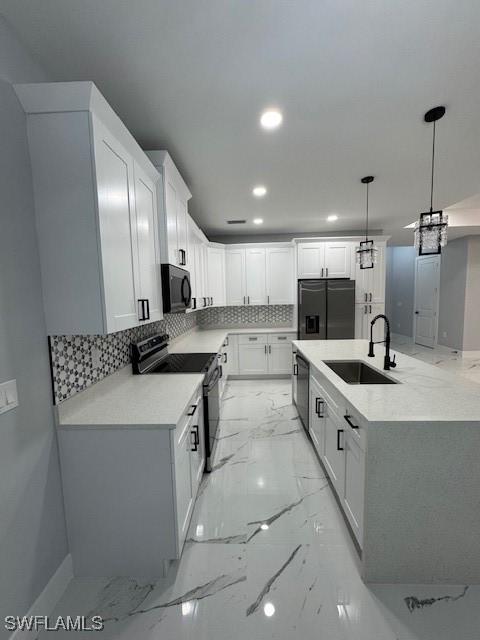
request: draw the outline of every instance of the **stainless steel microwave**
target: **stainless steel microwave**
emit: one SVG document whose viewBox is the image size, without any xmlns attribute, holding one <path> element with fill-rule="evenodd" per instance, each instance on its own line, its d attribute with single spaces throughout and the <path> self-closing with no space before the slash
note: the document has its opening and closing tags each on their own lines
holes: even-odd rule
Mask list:
<svg viewBox="0 0 480 640">
<path fill-rule="evenodd" d="M 175 313 L 184 312 L 191 306 L 192 294 L 189 272 L 176 266 L 169 264 L 161 264 L 162 284 L 163 306 L 164 313 Z"/>
</svg>

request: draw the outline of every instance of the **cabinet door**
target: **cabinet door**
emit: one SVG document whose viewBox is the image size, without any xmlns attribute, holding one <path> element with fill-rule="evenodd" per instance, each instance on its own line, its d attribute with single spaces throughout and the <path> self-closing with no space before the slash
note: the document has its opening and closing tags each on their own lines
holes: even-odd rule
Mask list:
<svg viewBox="0 0 480 640">
<path fill-rule="evenodd" d="M 238 374 L 238 336 L 234 334 L 232 335 L 228 335 L 226 339 L 223 347 L 224 355 L 223 362 L 224 372 L 226 373 L 225 377 L 228 378 L 229 375 L 233 375 Z"/>
<path fill-rule="evenodd" d="M 177 525 L 179 549 L 180 553 L 183 546 L 187 532 L 193 506 L 191 468 L 191 437 L 190 422 L 188 422 L 179 437 L 175 436 L 175 487 L 176 505 Z"/>
<path fill-rule="evenodd" d="M 146 173 L 135 162 L 135 189 L 136 223 L 139 272 L 139 283 L 140 287 L 139 298 L 148 300 L 149 317 L 144 319 L 151 321 L 156 321 L 162 318 L 160 266 L 158 242 L 156 200 L 155 185 Z"/>
<path fill-rule="evenodd" d="M 385 244 L 377 244 L 377 262 L 372 270 L 371 270 L 369 288 L 369 300 L 375 304 L 384 304 L 385 300 L 386 265 L 385 260 L 386 249 Z"/>
<path fill-rule="evenodd" d="M 324 277 L 325 273 L 324 261 L 325 257 L 325 243 L 307 243 L 298 245 L 298 278 L 319 278 Z"/>
<path fill-rule="evenodd" d="M 226 291 L 227 305 L 242 305 L 246 304 L 245 282 L 245 250 L 241 249 L 235 250 L 230 250 L 226 249 Z"/>
<path fill-rule="evenodd" d="M 250 248 L 245 251 L 246 297 L 247 295 L 247 304 L 254 305 L 264 305 L 267 303 L 266 290 L 266 253 L 265 249 L 259 248 L 260 249 Z"/>
<path fill-rule="evenodd" d="M 189 215 L 187 218 L 187 235 L 189 264 L 190 280 L 192 291 L 192 308 L 186 311 L 188 312 L 195 310 L 198 306 L 197 270 L 197 263 L 195 254 L 196 250 L 196 241 L 195 224 Z"/>
<path fill-rule="evenodd" d="M 139 289 L 138 276 L 138 259 L 136 241 L 134 170 L 132 158 L 103 125 L 96 118 L 92 118 L 94 133 L 95 164 L 97 180 L 100 239 L 102 257 L 103 279 L 107 333 L 138 326 L 137 293 Z"/>
<path fill-rule="evenodd" d="M 262 374 L 267 373 L 268 369 L 267 354 L 267 344 L 239 344 L 239 374 Z"/>
<path fill-rule="evenodd" d="M 212 299 L 212 304 L 215 306 L 225 306 L 225 249 L 219 248 L 207 247 L 207 257 L 208 267 L 207 272 L 208 290 L 208 294 Z"/>
<path fill-rule="evenodd" d="M 325 277 L 332 278 L 349 278 L 351 274 L 351 245 L 347 242 L 325 242 L 325 255 L 324 259 L 325 273 Z"/>
<path fill-rule="evenodd" d="M 205 464 L 205 441 L 204 426 L 203 403 L 202 397 L 200 395 L 195 403 L 197 407 L 190 426 L 190 438 L 191 444 L 190 459 L 191 471 L 190 475 L 191 479 L 191 488 L 192 500 L 194 501 L 204 472 Z"/>
<path fill-rule="evenodd" d="M 363 535 L 364 490 L 365 466 L 365 456 L 354 436 L 347 431 L 345 442 L 345 478 L 343 502 L 348 519 L 360 545 L 362 547 Z"/>
<path fill-rule="evenodd" d="M 283 305 L 284 304 L 294 304 L 294 279 L 293 248 L 288 247 L 284 248 L 266 248 L 266 255 L 267 300 L 267 304 Z"/>
<path fill-rule="evenodd" d="M 370 316 L 368 312 L 369 306 L 366 304 L 355 304 L 355 339 L 368 339 L 367 331 L 368 319 Z"/>
<path fill-rule="evenodd" d="M 177 234 L 177 191 L 175 185 L 166 171 L 165 178 L 165 192 L 166 226 L 168 250 L 168 263 L 179 266 L 179 258 Z"/>
<path fill-rule="evenodd" d="M 190 258 L 189 253 L 187 239 L 187 214 L 188 216 L 187 201 L 177 195 L 176 211 L 177 215 L 176 225 L 177 227 L 177 238 L 178 260 L 179 266 L 188 270 Z"/>
<path fill-rule="evenodd" d="M 296 352 L 292 350 L 291 359 L 291 368 L 292 390 L 292 399 L 294 404 L 297 405 L 298 395 L 298 377 L 295 372 L 297 363 L 296 360 Z"/>
<path fill-rule="evenodd" d="M 340 427 L 340 420 L 331 410 L 328 404 L 325 402 L 325 450 L 324 463 L 331 481 L 335 488 L 340 499 L 342 498 L 344 490 L 345 462 L 345 431 L 342 423 Z"/>
<path fill-rule="evenodd" d="M 284 344 L 268 344 L 268 372 L 275 374 L 289 374 L 291 370 L 291 344 L 288 343 Z"/>
<path fill-rule="evenodd" d="M 324 402 L 322 395 L 314 380 L 310 379 L 309 417 L 309 432 L 319 455 L 323 459 L 325 452 L 325 431 Z"/>
</svg>

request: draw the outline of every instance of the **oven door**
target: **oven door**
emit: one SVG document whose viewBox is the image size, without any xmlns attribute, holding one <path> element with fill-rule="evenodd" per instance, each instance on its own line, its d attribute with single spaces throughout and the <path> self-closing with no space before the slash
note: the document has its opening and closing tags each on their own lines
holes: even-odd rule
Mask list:
<svg viewBox="0 0 480 640">
<path fill-rule="evenodd" d="M 219 383 L 223 374 L 221 365 L 217 364 L 212 371 L 210 371 L 203 387 L 204 405 L 204 418 L 205 432 L 206 454 L 206 471 L 212 471 L 213 460 L 217 438 L 217 434 L 220 418 L 220 387 Z"/>
<path fill-rule="evenodd" d="M 163 305 L 164 313 L 175 313 L 184 311 L 191 306 L 191 299 L 192 295 L 190 279 L 190 275 L 188 271 L 169 264 L 162 264 L 162 283 Z"/>
</svg>

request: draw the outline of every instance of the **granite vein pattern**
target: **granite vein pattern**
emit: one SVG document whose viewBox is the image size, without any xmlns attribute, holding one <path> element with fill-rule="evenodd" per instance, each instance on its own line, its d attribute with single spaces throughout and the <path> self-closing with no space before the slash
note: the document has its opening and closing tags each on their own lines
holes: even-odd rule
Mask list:
<svg viewBox="0 0 480 640">
<path fill-rule="evenodd" d="M 357 555 L 325 476 L 290 402 L 289 380 L 230 381 L 223 406 L 226 416 L 220 426 L 215 472 L 203 477 L 182 557 L 166 578 L 153 583 L 139 578 L 74 578 L 53 615 L 100 615 L 106 620 L 104 631 L 98 636 L 105 640 L 264 640 L 323 639 L 334 640 L 474 640 L 480 627 L 480 586 L 452 585 L 365 585 L 360 579 Z M 72 633 L 40 633 L 40 638 L 68 640 Z M 75 633 L 80 640 L 92 639 L 92 633 Z"/>
</svg>

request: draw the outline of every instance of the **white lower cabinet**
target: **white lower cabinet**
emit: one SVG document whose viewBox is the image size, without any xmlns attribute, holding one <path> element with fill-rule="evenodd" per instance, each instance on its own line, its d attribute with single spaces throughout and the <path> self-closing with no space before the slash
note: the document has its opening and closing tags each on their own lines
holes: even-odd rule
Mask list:
<svg viewBox="0 0 480 640">
<path fill-rule="evenodd" d="M 364 486 L 365 476 L 365 454 L 362 450 L 356 437 L 350 428 L 346 429 L 345 446 L 345 476 L 343 502 L 345 513 L 361 547 L 363 539 Z"/>
<path fill-rule="evenodd" d="M 58 429 L 59 448 L 63 472 L 62 479 L 69 540 L 76 575 L 93 577 L 110 575 L 137 576 L 154 579 L 164 576 L 166 561 L 178 559 L 181 555 L 205 463 L 202 386 L 198 386 L 175 428 L 132 425 L 120 425 L 106 428 L 101 425 Z"/>
<path fill-rule="evenodd" d="M 370 339 L 370 333 L 371 321 L 379 314 L 384 314 L 385 308 L 384 304 L 363 303 L 361 304 L 355 304 L 355 339 Z M 385 332 L 385 326 L 384 321 L 380 319 L 375 323 L 373 331 L 373 338 L 375 342 L 384 340 Z"/>
<path fill-rule="evenodd" d="M 336 492 L 340 503 L 360 547 L 363 542 L 363 529 L 366 433 L 364 426 L 342 397 L 331 388 L 328 392 L 316 377 L 311 374 L 309 389 L 309 432 L 313 443 Z"/>
<path fill-rule="evenodd" d="M 246 334 L 238 336 L 238 374 L 243 375 L 264 375 L 268 374 L 277 375 L 287 375 L 291 373 L 292 369 L 292 360 L 291 343 L 294 338 L 295 334 L 286 332 L 284 333 L 260 334 Z"/>
</svg>

